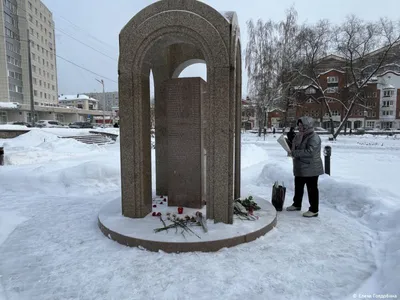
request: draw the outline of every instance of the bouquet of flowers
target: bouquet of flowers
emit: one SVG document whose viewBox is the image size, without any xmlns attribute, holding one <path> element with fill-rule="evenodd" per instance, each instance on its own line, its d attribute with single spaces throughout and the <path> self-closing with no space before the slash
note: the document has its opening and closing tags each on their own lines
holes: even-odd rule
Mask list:
<svg viewBox="0 0 400 300">
<path fill-rule="evenodd" d="M 171 221 L 171 224 L 167 225 L 160 214 L 159 218 L 163 225 L 163 227 L 155 229 L 155 233 L 156 233 L 170 229 L 175 229 L 177 234 L 178 229 L 182 229 L 181 233 L 185 238 L 185 233 L 193 234 L 200 239 L 200 237 L 194 231 L 189 228 L 192 226 L 201 226 L 204 232 L 208 231 L 207 227 L 206 220 L 201 212 L 196 212 L 195 216 L 191 216 L 187 215 L 184 217 L 180 217 L 173 214 L 167 213 L 167 221 Z"/>
<path fill-rule="evenodd" d="M 250 197 L 243 199 L 245 200 L 237 199 L 235 200 L 234 205 L 234 215 L 235 215 L 240 219 L 245 220 L 249 220 L 253 221 L 258 219 L 258 217 L 253 215 L 253 212 L 261 209 L 256 202 L 253 201 L 253 196 L 248 196 Z"/>
</svg>

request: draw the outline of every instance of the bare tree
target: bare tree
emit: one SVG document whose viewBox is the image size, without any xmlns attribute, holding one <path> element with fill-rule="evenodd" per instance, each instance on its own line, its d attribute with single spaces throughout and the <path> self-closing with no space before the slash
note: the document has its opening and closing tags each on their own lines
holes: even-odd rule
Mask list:
<svg viewBox="0 0 400 300">
<path fill-rule="evenodd" d="M 335 42 L 338 52 L 345 60 L 347 74 L 349 79 L 347 96 L 343 104 L 345 111 L 344 117 L 334 134 L 334 139 L 338 135 L 346 123 L 355 105 L 368 109 L 365 104 L 366 101 L 364 91 L 370 81 L 378 72 L 383 65 L 390 62 L 390 58 L 394 53 L 394 48 L 399 47 L 400 37 L 400 23 L 381 18 L 378 22 L 366 22 L 357 18 L 356 16 L 352 15 L 337 29 L 335 36 Z"/>
<path fill-rule="evenodd" d="M 297 100 L 294 96 L 292 87 L 294 82 L 299 80 L 298 74 L 292 72 L 293 68 L 300 62 L 300 57 L 301 45 L 298 38 L 300 26 L 298 24 L 298 14 L 293 6 L 286 11 L 285 20 L 277 24 L 276 45 L 275 50 L 277 54 L 276 64 L 277 84 L 280 88 L 280 96 L 275 104 L 284 110 L 284 118 L 283 122 L 284 126 L 287 126 L 288 111 L 298 105 Z"/>
<path fill-rule="evenodd" d="M 291 73 L 293 62 L 298 52 L 298 48 L 296 36 L 298 31 L 297 18 L 297 13 L 293 7 L 286 11 L 286 19 L 278 24 L 270 20 L 266 22 L 258 20 L 256 24 L 251 20 L 247 22 L 249 39 L 246 50 L 246 67 L 249 81 L 248 84 L 248 91 L 250 96 L 255 102 L 257 106 L 257 118 L 259 121 L 259 135 L 261 135 L 261 128 L 266 125 L 266 114 L 268 110 L 277 107 L 282 107 L 282 103 L 288 105 L 293 98 L 289 96 L 290 83 L 293 79 L 293 73 Z"/>
<path fill-rule="evenodd" d="M 394 47 L 399 44 L 400 38 L 399 25 L 392 21 L 383 18 L 378 22 L 366 22 L 350 15 L 343 23 L 332 30 L 327 20 L 320 21 L 314 26 L 303 26 L 299 38 L 302 44 L 302 52 L 303 62 L 296 71 L 319 91 L 321 96 L 317 100 L 326 107 L 331 123 L 331 132 L 335 139 L 344 126 L 356 105 L 368 109 L 365 103 L 364 91 L 371 79 L 388 60 Z M 321 67 L 320 60 L 329 50 L 334 51 L 342 58 L 341 68 L 346 74 L 346 79 L 343 90 L 334 92 L 323 84 L 320 79 Z M 334 127 L 331 104 L 339 102 L 343 106 L 344 115 L 336 131 Z"/>
<path fill-rule="evenodd" d="M 256 24 L 251 20 L 247 22 L 249 39 L 246 50 L 246 56 L 245 60 L 248 77 L 248 91 L 251 99 L 256 103 L 257 109 L 257 117 L 259 129 L 259 135 L 261 135 L 261 128 L 265 126 L 265 115 L 269 105 L 274 77 L 273 67 L 274 59 L 274 25 L 272 21 L 269 21 L 265 23 L 262 20 L 258 20 Z"/>
<path fill-rule="evenodd" d="M 319 80 L 321 71 L 320 65 L 321 59 L 327 55 L 328 51 L 332 45 L 331 44 L 333 33 L 331 29 L 331 25 L 328 20 L 319 20 L 316 25 L 303 25 L 300 33 L 297 38 L 301 46 L 301 61 L 298 65 L 296 71 L 303 78 L 307 84 L 312 85 L 316 88 L 319 96 L 315 100 L 316 102 L 325 106 L 329 115 L 332 131 L 334 127 L 332 112 L 329 104 L 332 100 L 336 101 L 340 101 L 337 94 L 332 95 L 328 89 L 323 87 L 322 82 Z"/>
</svg>

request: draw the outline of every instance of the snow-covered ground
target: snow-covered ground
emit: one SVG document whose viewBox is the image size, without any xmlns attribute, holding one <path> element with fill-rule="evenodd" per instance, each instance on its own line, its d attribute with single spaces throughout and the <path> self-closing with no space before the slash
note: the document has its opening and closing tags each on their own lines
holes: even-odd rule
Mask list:
<svg viewBox="0 0 400 300">
<path fill-rule="evenodd" d="M 312 219 L 304 219 L 299 212 L 279 212 L 277 227 L 265 236 L 251 243 L 213 253 L 197 253 L 175 254 L 153 253 L 120 245 L 104 237 L 97 226 L 97 214 L 104 204 L 117 197 L 120 191 L 119 143 L 102 146 L 82 144 L 74 140 L 58 138 L 59 130 L 66 130 L 72 136 L 80 133 L 69 129 L 49 130 L 36 129 L 13 140 L 0 140 L 0 146 L 5 147 L 7 165 L 0 168 L 0 299 L 14 300 L 35 299 L 219 299 L 355 299 L 374 294 L 400 296 L 400 188 L 398 181 L 400 166 L 400 140 L 393 137 L 341 137 L 333 144 L 332 177 L 322 176 L 320 183 L 320 217 Z M 269 198 L 274 181 L 284 182 L 288 186 L 286 205 L 290 205 L 293 194 L 292 164 L 271 134 L 265 141 L 252 134 L 244 134 L 242 146 L 242 196 L 254 195 Z M 302 211 L 308 208 L 306 193 Z"/>
</svg>

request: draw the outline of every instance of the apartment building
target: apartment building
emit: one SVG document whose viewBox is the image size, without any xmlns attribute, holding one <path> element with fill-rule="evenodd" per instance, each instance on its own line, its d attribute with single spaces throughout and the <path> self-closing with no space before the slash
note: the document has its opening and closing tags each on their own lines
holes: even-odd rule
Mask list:
<svg viewBox="0 0 400 300">
<path fill-rule="evenodd" d="M 108 111 L 112 111 L 114 106 L 115 107 L 119 107 L 119 101 L 118 92 L 106 92 L 105 95 L 105 110 Z M 99 100 L 99 109 L 103 110 L 104 96 L 102 92 L 100 93 L 95 93 L 91 92 L 93 93 L 83 93 L 91 97 Z"/>
<path fill-rule="evenodd" d="M 0 59 L 0 107 L 1 123 L 13 121 L 31 121 L 30 105 L 32 92 L 34 97 L 35 111 L 36 118 L 43 118 L 41 111 L 48 111 L 41 108 L 58 107 L 58 101 L 56 55 L 54 25 L 52 14 L 40 0 L 2 0 L 0 4 L 1 13 L 0 18 Z M 30 89 L 29 56 L 31 60 L 33 89 Z M 28 40 L 30 44 L 30 53 L 29 53 Z M 56 114 L 52 119 L 57 118 Z"/>
<path fill-rule="evenodd" d="M 390 56 L 391 62 L 382 66 L 378 71 L 376 76 L 372 77 L 363 90 L 364 103 L 358 103 L 354 106 L 345 126 L 348 129 L 355 129 L 363 127 L 373 129 L 400 129 L 400 66 L 394 62 L 400 59 L 398 52 L 396 56 Z M 325 96 L 329 98 L 327 101 L 332 114 L 334 126 L 337 127 L 343 119 L 347 113 L 346 109 L 341 102 L 345 102 L 351 89 L 343 63 L 343 59 L 337 56 L 331 55 L 321 59 L 320 73 L 318 79 L 321 86 L 325 91 Z M 305 115 L 313 117 L 316 121 L 316 126 L 326 128 L 330 128 L 331 124 L 327 107 L 321 100 L 322 94 L 320 90 L 312 84 L 295 87 L 296 96 L 298 104 L 296 108 L 296 116 L 299 117 Z"/>
<path fill-rule="evenodd" d="M 53 106 L 57 104 L 57 77 L 54 34 L 54 23 L 52 18 L 52 14 L 40 0 L 3 0 L 0 5 L 3 12 L 0 17 L 1 24 L 2 24 L 0 31 L 4 38 L 0 40 L 0 57 L 1 101 L 8 102 L 17 102 L 21 104 L 30 104 L 30 98 L 29 71 L 28 48 L 28 39 L 31 43 L 31 50 L 30 54 L 31 58 L 33 78 L 33 89 L 35 104 L 45 106 Z"/>
<path fill-rule="evenodd" d="M 57 79 L 57 75 L 54 24 L 52 14 L 44 4 L 39 0 L 20 0 L 22 9 L 20 13 L 25 22 L 21 22 L 21 31 L 24 33 L 29 31 L 29 36 L 28 38 L 31 42 L 31 55 L 33 87 L 34 99 L 35 105 L 42 106 L 57 106 L 58 102 Z M 28 88 L 26 96 L 30 97 Z M 26 61 L 26 68 L 28 66 Z"/>
<path fill-rule="evenodd" d="M 0 15 L 0 36 L 1 34 L 0 43 L 0 101 L 5 102 L 20 102 L 24 101 L 24 97 L 23 93 L 25 88 L 24 84 L 28 84 L 28 78 L 22 75 L 29 74 L 23 70 L 22 55 L 20 31 L 20 28 L 18 12 L 18 4 L 16 0 L 5 0 L 0 2 L 0 7 L 2 12 Z"/>
<path fill-rule="evenodd" d="M 391 69 L 377 76 L 378 77 L 377 82 L 378 80 L 377 88 L 379 92 L 379 104 L 380 108 L 379 115 L 379 122 L 378 126 L 382 128 L 395 129 L 400 129 L 400 66 L 396 65 L 392 65 Z"/>
</svg>

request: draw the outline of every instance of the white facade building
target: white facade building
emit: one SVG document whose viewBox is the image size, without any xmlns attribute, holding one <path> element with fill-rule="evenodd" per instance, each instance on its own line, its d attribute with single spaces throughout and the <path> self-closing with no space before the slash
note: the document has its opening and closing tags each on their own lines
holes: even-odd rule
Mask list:
<svg viewBox="0 0 400 300">
<path fill-rule="evenodd" d="M 86 95 L 82 94 L 77 94 L 75 95 L 59 95 L 58 99 L 60 106 L 64 106 L 70 108 L 75 108 L 87 110 L 98 110 L 98 103 L 99 101 Z"/>
<path fill-rule="evenodd" d="M 400 73 L 393 71 L 388 71 L 378 76 L 378 85 L 377 87 L 380 92 L 380 107 L 379 124 L 378 124 L 381 129 L 396 129 L 400 128 L 400 115 L 397 114 L 399 102 L 398 95 L 398 91 L 400 88 Z"/>
<path fill-rule="evenodd" d="M 56 56 L 54 29 L 54 25 L 52 14 L 40 0 L 3 0 L 0 4 L 2 12 L 0 15 L 0 34 L 5 37 L 0 39 L 0 101 L 7 102 L 17 102 L 21 104 L 29 104 L 31 100 L 31 93 L 29 81 L 29 55 L 31 59 L 33 88 L 35 105 L 44 106 L 56 106 L 58 102 L 57 99 L 57 79 Z M 28 39 L 30 42 L 30 53 L 28 53 Z"/>
</svg>

